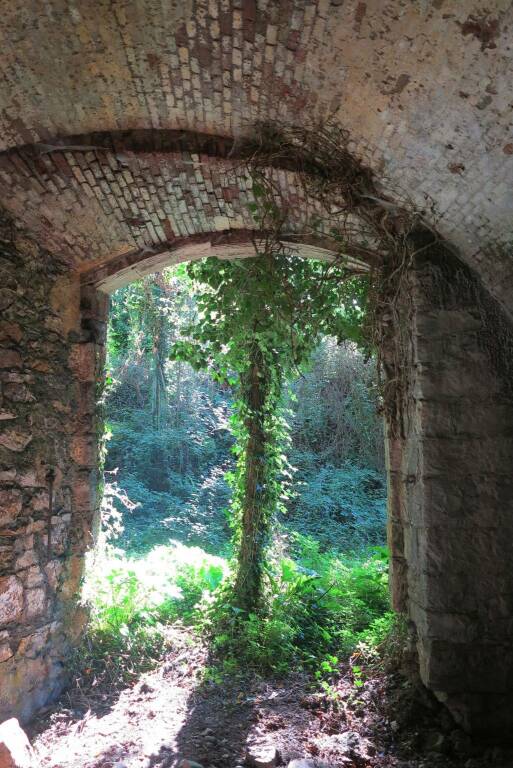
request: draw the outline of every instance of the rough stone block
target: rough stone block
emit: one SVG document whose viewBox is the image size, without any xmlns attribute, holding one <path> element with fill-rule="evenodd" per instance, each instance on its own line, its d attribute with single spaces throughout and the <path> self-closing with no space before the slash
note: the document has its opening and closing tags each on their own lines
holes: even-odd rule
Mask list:
<svg viewBox="0 0 513 768">
<path fill-rule="evenodd" d="M 36 587 L 41 586 L 44 582 L 43 572 L 41 570 L 38 565 L 34 565 L 26 570 L 25 581 L 25 586 L 30 589 Z"/>
<path fill-rule="evenodd" d="M 23 333 L 21 328 L 19 324 L 14 322 L 2 321 L 0 324 L 0 342 L 7 341 L 7 340 L 12 341 L 19 343 L 23 337 Z"/>
<path fill-rule="evenodd" d="M 53 327 L 65 336 L 72 331 L 77 331 L 79 327 L 80 289 L 80 281 L 73 275 L 64 275 L 55 282 L 51 290 L 50 297 L 50 305 L 55 315 Z"/>
<path fill-rule="evenodd" d="M 48 642 L 50 634 L 50 626 L 47 625 L 40 628 L 21 640 L 18 649 L 18 655 L 23 656 L 24 659 L 35 659 L 42 654 L 43 651 Z"/>
<path fill-rule="evenodd" d="M 61 592 L 65 598 L 72 598 L 76 596 L 83 573 L 84 565 L 84 555 L 79 555 L 77 556 L 73 556 L 67 560 L 64 575 L 64 579 Z"/>
<path fill-rule="evenodd" d="M 69 519 L 65 519 L 66 515 L 61 517 L 56 517 L 52 518 L 51 545 L 51 550 L 54 555 L 60 555 L 64 553 L 69 536 Z"/>
<path fill-rule="evenodd" d="M 18 621 L 21 617 L 23 609 L 23 587 L 19 579 L 15 575 L 0 578 L 0 625 L 8 624 Z"/>
<path fill-rule="evenodd" d="M 22 359 L 20 353 L 14 350 L 2 349 L 0 352 L 0 368 L 17 368 L 22 366 Z"/>
<path fill-rule="evenodd" d="M 26 551 L 16 559 L 16 570 L 18 571 L 29 568 L 36 565 L 38 561 L 37 553 L 33 550 L 30 549 Z"/>
<path fill-rule="evenodd" d="M 444 474 L 448 477 L 456 478 L 469 477 L 469 468 L 472 473 L 488 476 L 503 472 L 507 476 L 513 460 L 513 437 L 498 437 L 493 435 L 479 438 L 453 439 L 425 438 L 422 442 L 423 471 L 425 476 Z"/>
<path fill-rule="evenodd" d="M 32 469 L 28 469 L 17 473 L 16 477 L 18 484 L 22 487 L 30 488 L 39 487 L 44 484 L 47 484 L 42 479 L 38 477 L 36 470 Z"/>
<path fill-rule="evenodd" d="M 8 660 L 13 656 L 13 652 L 10 645 L 10 637 L 8 631 L 0 631 L 0 663 Z"/>
<path fill-rule="evenodd" d="M 79 466 L 92 467 L 95 465 L 96 457 L 96 450 L 91 437 L 77 436 L 73 438 L 71 445 L 71 454 L 73 459 Z"/>
<path fill-rule="evenodd" d="M 80 511 L 84 510 L 88 511 L 91 510 L 92 504 L 95 497 L 95 490 L 89 477 L 80 476 L 73 484 L 72 489 L 72 497 L 75 510 Z"/>
<path fill-rule="evenodd" d="M 11 429 L 0 434 L 0 446 L 2 446 L 13 452 L 23 452 L 25 449 L 33 439 L 33 435 L 29 433 L 18 431 L 20 430 Z"/>
<path fill-rule="evenodd" d="M 31 504 L 32 508 L 35 512 L 47 511 L 49 507 L 49 494 L 47 490 L 42 490 L 33 496 Z"/>
<path fill-rule="evenodd" d="M 32 402 L 36 399 L 27 386 L 23 383 L 7 382 L 4 386 L 3 392 L 6 399 L 10 401 L 23 403 Z"/>
<path fill-rule="evenodd" d="M 37 617 L 41 616 L 45 613 L 47 606 L 46 592 L 44 588 L 34 588 L 32 589 L 27 589 L 25 595 L 25 602 L 26 606 L 25 611 L 25 616 L 27 620 L 31 621 Z"/>
<path fill-rule="evenodd" d="M 35 768 L 35 757 L 29 741 L 25 733 L 20 726 L 17 718 L 12 718 L 0 724 L 0 768 Z"/>
<path fill-rule="evenodd" d="M 22 495 L 20 491 L 15 489 L 8 489 L 6 490 L 0 490 L 0 526 L 6 525 L 15 520 L 15 519 L 21 511 L 23 504 Z"/>
<path fill-rule="evenodd" d="M 50 588 L 55 591 L 57 588 L 59 583 L 59 579 L 62 572 L 63 566 L 61 560 L 53 560 L 48 562 L 45 568 L 46 575 L 48 582 Z"/>
<path fill-rule="evenodd" d="M 500 395 L 502 384 L 498 379 L 483 375 L 483 364 L 487 361 L 483 360 L 473 365 L 467 364 L 464 368 L 451 366 L 452 361 L 448 360 L 443 364 L 438 362 L 433 364 L 419 364 L 419 375 L 415 381 L 414 394 L 416 398 L 435 401 L 453 398 L 467 397 L 483 403 L 492 397 Z M 471 381 L 473 386 L 468 386 Z"/>
<path fill-rule="evenodd" d="M 72 371 L 78 380 L 84 382 L 90 382 L 95 380 L 96 346 L 90 342 L 83 344 L 75 344 L 72 348 L 69 357 L 69 364 Z"/>
<path fill-rule="evenodd" d="M 479 330 L 481 326 L 481 322 L 479 318 L 465 310 L 456 309 L 452 310 L 433 309 L 417 317 L 416 328 L 418 335 L 423 338 L 429 343 L 434 339 L 445 336 L 456 336 L 466 332 Z"/>
<path fill-rule="evenodd" d="M 512 663 L 509 644 L 477 642 L 465 645 L 448 641 L 431 640 L 423 639 L 418 645 L 421 676 L 426 685 L 432 689 L 454 694 L 458 692 L 469 693 L 486 693 L 505 694 L 511 685 Z"/>
</svg>

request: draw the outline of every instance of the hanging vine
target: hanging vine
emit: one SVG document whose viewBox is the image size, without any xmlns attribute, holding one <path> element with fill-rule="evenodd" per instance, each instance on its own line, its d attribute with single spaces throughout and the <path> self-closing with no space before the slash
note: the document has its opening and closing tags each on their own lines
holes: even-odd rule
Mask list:
<svg viewBox="0 0 513 768">
<path fill-rule="evenodd" d="M 349 150 L 349 134 L 336 124 L 329 122 L 312 128 L 283 125 L 259 124 L 252 136 L 241 141 L 236 148 L 238 156 L 244 158 L 237 171 L 251 179 L 253 191 L 266 202 L 254 204 L 256 210 L 276 207 L 281 213 L 271 222 L 264 215 L 258 222 L 263 231 L 273 227 L 271 240 L 281 242 L 311 243 L 331 251 L 333 263 L 346 268 L 344 279 L 360 275 L 366 286 L 366 321 L 360 333 L 366 344 L 375 351 L 384 411 L 391 436 L 405 436 L 405 417 L 409 387 L 411 310 L 407 287 L 413 261 L 421 253 L 440 246 L 439 238 L 410 199 L 398 193 L 392 198 L 377 181 L 372 171 Z M 289 174 L 288 184 L 283 184 L 283 171 Z"/>
</svg>

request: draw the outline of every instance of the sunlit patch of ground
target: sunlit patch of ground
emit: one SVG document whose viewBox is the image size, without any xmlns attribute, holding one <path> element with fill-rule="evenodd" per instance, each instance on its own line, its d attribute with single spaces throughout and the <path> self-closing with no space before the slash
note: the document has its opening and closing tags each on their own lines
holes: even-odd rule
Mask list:
<svg viewBox="0 0 513 768">
<path fill-rule="evenodd" d="M 364 686 L 356 690 L 350 672 L 342 670 L 331 690 L 318 692 L 307 674 L 295 673 L 280 681 L 234 675 L 223 680 L 209 667 L 208 650 L 186 630 L 176 628 L 173 632 L 173 650 L 156 670 L 143 676 L 136 684 L 117 693 L 107 690 L 75 691 L 50 713 L 33 724 L 32 734 L 40 766 L 46 768 L 175 768 L 183 758 L 194 759 L 206 768 L 233 768 L 244 765 L 248 752 L 257 754 L 269 747 L 277 748 L 283 765 L 293 758 L 304 757 L 323 761 L 334 768 L 449 768 L 481 768 L 492 765 L 512 765 L 500 749 L 476 750 L 442 711 L 428 711 L 411 692 L 402 692 L 397 679 L 381 673 L 367 676 Z"/>
</svg>

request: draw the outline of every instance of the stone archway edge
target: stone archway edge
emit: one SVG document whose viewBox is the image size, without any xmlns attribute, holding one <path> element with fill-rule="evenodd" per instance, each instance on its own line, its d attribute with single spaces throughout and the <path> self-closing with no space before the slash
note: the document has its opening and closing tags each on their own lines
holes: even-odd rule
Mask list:
<svg viewBox="0 0 513 768">
<path fill-rule="evenodd" d="M 148 247 L 128 253 L 113 259 L 108 259 L 102 264 L 80 272 L 82 285 L 93 285 L 99 290 L 105 293 L 110 293 L 136 280 L 175 264 L 214 256 L 223 259 L 254 257 L 258 243 L 254 231 L 244 229 L 211 232 L 183 238 L 177 238 L 174 242 L 158 247 Z M 335 252 L 321 245 L 300 241 L 284 241 L 291 251 L 301 257 L 324 260 L 335 258 Z M 347 258 L 347 267 L 356 273 L 364 273 L 369 269 L 366 264 L 353 258 Z"/>
</svg>

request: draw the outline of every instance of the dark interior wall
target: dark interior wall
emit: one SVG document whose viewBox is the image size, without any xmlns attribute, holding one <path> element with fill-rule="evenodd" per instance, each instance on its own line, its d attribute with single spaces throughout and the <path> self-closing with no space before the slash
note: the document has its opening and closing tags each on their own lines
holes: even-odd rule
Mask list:
<svg viewBox="0 0 513 768">
<path fill-rule="evenodd" d="M 469 270 L 445 252 L 416 262 L 404 286 L 404 303 L 412 326 L 409 334 L 405 437 L 389 440 L 390 488 L 389 538 L 392 551 L 393 600 L 396 609 L 406 612 L 415 635 L 421 679 L 469 730 L 500 731 L 511 724 L 513 691 L 513 476 L 513 331 L 510 321 Z"/>
<path fill-rule="evenodd" d="M 78 278 L 70 276 L 66 265 L 42 250 L 14 226 L 6 215 L 0 218 L 0 720 L 16 715 L 24 720 L 56 694 L 66 677 L 63 662 L 71 639 L 79 632 L 83 618 L 76 605 L 84 551 L 90 544 L 97 483 L 95 436 L 95 411 L 96 363 L 103 327 L 90 317 L 102 309 L 81 292 Z M 49 496 L 52 472 L 54 476 L 51 510 Z"/>
</svg>

